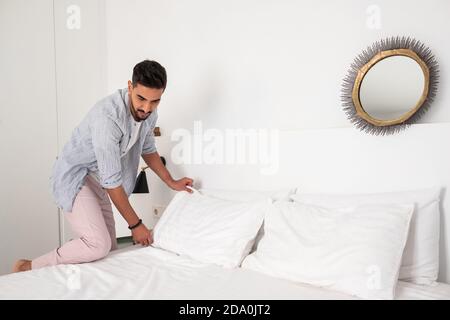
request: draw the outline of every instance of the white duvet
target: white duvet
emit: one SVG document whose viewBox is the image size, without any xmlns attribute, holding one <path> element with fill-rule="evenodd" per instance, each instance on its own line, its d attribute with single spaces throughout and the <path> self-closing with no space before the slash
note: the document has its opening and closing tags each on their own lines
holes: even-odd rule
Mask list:
<svg viewBox="0 0 450 320">
<path fill-rule="evenodd" d="M 358 299 L 355 297 L 325 289 L 274 278 L 247 269 L 226 269 L 215 265 L 200 263 L 172 253 L 151 247 L 132 246 L 112 253 L 107 257 L 97 262 L 75 265 L 62 265 L 2 276 L 0 278 L 0 299 L 158 299 L 209 300 L 213 299 L 224 300 L 235 300 L 248 299 L 252 300 L 303 299 Z M 450 285 L 440 283 L 434 286 L 422 286 L 399 281 L 396 291 L 396 299 L 450 299 Z"/>
</svg>

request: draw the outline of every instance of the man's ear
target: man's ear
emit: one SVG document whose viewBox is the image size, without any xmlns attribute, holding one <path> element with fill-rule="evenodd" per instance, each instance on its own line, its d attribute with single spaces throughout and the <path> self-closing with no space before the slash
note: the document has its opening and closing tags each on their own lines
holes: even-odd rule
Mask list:
<svg viewBox="0 0 450 320">
<path fill-rule="evenodd" d="M 128 92 L 131 96 L 133 86 L 131 80 L 128 80 Z"/>
</svg>

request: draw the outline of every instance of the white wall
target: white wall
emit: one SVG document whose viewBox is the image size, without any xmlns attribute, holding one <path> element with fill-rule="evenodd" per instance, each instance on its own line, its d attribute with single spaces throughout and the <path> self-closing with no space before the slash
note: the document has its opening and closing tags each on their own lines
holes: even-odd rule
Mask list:
<svg viewBox="0 0 450 320">
<path fill-rule="evenodd" d="M 421 122 L 450 122 L 450 94 L 448 78 L 450 65 L 446 57 L 450 56 L 450 44 L 447 40 L 450 27 L 450 2 L 445 0 L 420 1 L 416 0 L 380 1 L 349 0 L 345 1 L 243 0 L 216 1 L 206 0 L 181 1 L 177 0 L 156 1 L 152 0 L 108 0 L 106 6 L 106 19 L 108 91 L 122 86 L 123 80 L 130 76 L 130 69 L 137 61 L 148 58 L 160 61 L 168 70 L 168 87 L 159 109 L 159 124 L 166 134 L 179 127 L 192 128 L 193 120 L 202 120 L 205 127 L 224 128 L 268 127 L 283 129 L 345 127 L 351 126 L 341 108 L 340 99 L 341 81 L 354 57 L 374 41 L 388 36 L 401 35 L 411 36 L 423 42 L 432 49 L 441 66 L 441 83 L 436 101 Z M 381 24 L 380 29 L 369 28 L 378 18 Z M 371 5 L 376 5 L 374 14 Z"/>
</svg>

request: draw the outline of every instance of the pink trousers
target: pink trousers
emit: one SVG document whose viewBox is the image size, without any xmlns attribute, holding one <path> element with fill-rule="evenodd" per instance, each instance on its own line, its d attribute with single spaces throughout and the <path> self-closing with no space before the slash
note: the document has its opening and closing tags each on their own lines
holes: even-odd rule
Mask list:
<svg viewBox="0 0 450 320">
<path fill-rule="evenodd" d="M 117 249 L 115 226 L 111 203 L 107 193 L 93 177 L 87 175 L 84 186 L 76 196 L 72 211 L 63 213 L 71 226 L 73 232 L 77 238 L 69 241 L 60 247 L 44 255 L 32 260 L 32 269 L 61 264 L 72 264 L 90 262 L 103 258 L 112 250 Z"/>
</svg>

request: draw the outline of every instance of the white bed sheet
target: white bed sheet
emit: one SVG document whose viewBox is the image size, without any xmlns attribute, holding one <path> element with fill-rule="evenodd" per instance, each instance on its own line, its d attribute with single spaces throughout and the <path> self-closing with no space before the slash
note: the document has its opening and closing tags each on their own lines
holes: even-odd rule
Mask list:
<svg viewBox="0 0 450 320">
<path fill-rule="evenodd" d="M 62 265 L 2 276 L 0 278 L 0 299 L 141 299 L 224 300 L 231 300 L 326 299 L 358 299 L 349 295 L 321 288 L 266 276 L 250 270 L 242 269 L 226 269 L 214 265 L 200 263 L 172 253 L 151 247 L 132 246 L 112 253 L 108 257 L 93 263 L 74 265 Z M 439 283 L 435 286 L 421 286 L 399 281 L 395 299 L 450 299 L 450 285 Z"/>
</svg>

